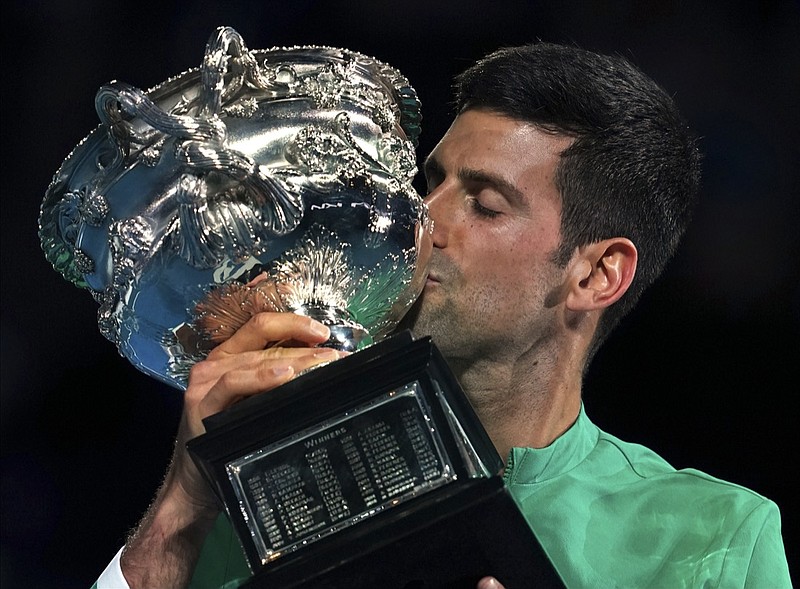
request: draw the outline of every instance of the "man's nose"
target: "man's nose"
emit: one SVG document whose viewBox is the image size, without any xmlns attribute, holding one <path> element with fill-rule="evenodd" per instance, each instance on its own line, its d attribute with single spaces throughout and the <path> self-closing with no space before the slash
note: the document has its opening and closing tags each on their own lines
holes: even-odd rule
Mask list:
<svg viewBox="0 0 800 589">
<path fill-rule="evenodd" d="M 441 184 L 426 196 L 424 200 L 428 208 L 429 213 L 433 223 L 433 231 L 432 238 L 434 247 L 441 248 L 446 247 L 451 224 L 453 220 L 452 200 L 443 184 Z"/>
</svg>

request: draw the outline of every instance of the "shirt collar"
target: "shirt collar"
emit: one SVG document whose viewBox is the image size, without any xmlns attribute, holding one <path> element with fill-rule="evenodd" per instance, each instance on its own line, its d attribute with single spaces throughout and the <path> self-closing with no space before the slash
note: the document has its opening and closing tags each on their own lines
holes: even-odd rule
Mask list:
<svg viewBox="0 0 800 589">
<path fill-rule="evenodd" d="M 582 404 L 576 421 L 568 430 L 546 447 L 540 448 L 515 447 L 511 449 L 504 474 L 505 484 L 529 484 L 549 480 L 569 471 L 583 461 L 595 447 L 599 438 L 599 428 L 591 422 L 585 412 Z"/>
</svg>

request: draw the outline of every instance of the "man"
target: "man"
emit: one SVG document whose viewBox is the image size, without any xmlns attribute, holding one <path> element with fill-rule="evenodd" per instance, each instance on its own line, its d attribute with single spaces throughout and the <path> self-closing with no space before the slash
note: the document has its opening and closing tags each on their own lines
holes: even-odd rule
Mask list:
<svg viewBox="0 0 800 589">
<path fill-rule="evenodd" d="M 431 335 L 459 379 L 500 454 L 508 459 L 504 475 L 508 488 L 568 587 L 714 586 L 791 587 L 776 504 L 748 490 L 693 470 L 676 471 L 648 449 L 618 440 L 592 425 L 581 403 L 582 377 L 598 346 L 660 272 L 674 252 L 690 218 L 699 179 L 699 157 L 694 140 L 667 94 L 626 61 L 567 47 L 542 43 L 497 51 L 466 71 L 456 80 L 457 118 L 426 161 L 427 201 L 434 222 L 432 267 L 425 289 L 405 323 L 419 336 Z M 130 587 L 219 587 L 247 573 L 229 526 L 220 521 L 212 496 L 185 452 L 185 442 L 203 431 L 201 420 L 244 397 L 277 387 L 310 366 L 338 358 L 339 352 L 311 347 L 327 338 L 327 329 L 304 316 L 263 313 L 254 318 L 192 370 L 173 462 L 150 510 L 121 553 L 120 569 Z M 269 347 L 289 339 L 310 347 Z M 483 579 L 481 587 L 499 586 L 493 579 Z M 115 561 L 104 574 L 120 574 Z"/>
</svg>

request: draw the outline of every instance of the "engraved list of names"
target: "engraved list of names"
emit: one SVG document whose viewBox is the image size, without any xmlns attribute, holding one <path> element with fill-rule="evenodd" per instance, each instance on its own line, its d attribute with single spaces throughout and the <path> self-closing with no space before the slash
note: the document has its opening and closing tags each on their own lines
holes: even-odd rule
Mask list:
<svg viewBox="0 0 800 589">
<path fill-rule="evenodd" d="M 263 562 L 267 562 L 303 543 L 314 541 L 372 515 L 392 504 L 441 485 L 452 479 L 453 472 L 440 441 L 429 425 L 430 420 L 417 383 L 411 383 L 350 412 L 228 464 L 228 471 Z"/>
</svg>

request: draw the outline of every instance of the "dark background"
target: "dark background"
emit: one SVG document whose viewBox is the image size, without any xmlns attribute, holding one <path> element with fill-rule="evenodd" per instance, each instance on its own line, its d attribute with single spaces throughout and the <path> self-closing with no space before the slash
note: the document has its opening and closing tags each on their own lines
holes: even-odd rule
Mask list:
<svg viewBox="0 0 800 589">
<path fill-rule="evenodd" d="M 234 26 L 252 49 L 298 44 L 340 45 L 379 58 L 402 70 L 420 94 L 424 116 L 420 155 L 426 154 L 449 124 L 449 78 L 481 55 L 500 46 L 544 39 L 627 56 L 673 94 L 702 139 L 705 173 L 701 205 L 681 250 L 665 275 L 599 354 L 587 380 L 585 399 L 589 413 L 600 426 L 623 438 L 650 446 L 678 467 L 694 467 L 749 487 L 775 500 L 782 509 L 785 542 L 795 581 L 798 577 L 800 516 L 796 451 L 800 306 L 798 255 L 800 171 L 800 8 L 796 1 L 599 1 L 481 2 L 474 0 L 383 2 L 373 0 L 204 3 L 172 0 L 153 3 L 98 1 L 49 2 L 12 0 L 3 4 L 2 173 L 2 550 L 0 581 L 3 587 L 90 587 L 145 509 L 166 467 L 180 408 L 180 395 L 133 369 L 97 331 L 93 298 L 64 281 L 45 261 L 37 239 L 37 210 L 51 177 L 71 149 L 98 123 L 93 105 L 95 91 L 115 78 L 145 89 L 200 63 L 206 42 L 217 25 Z"/>
</svg>

